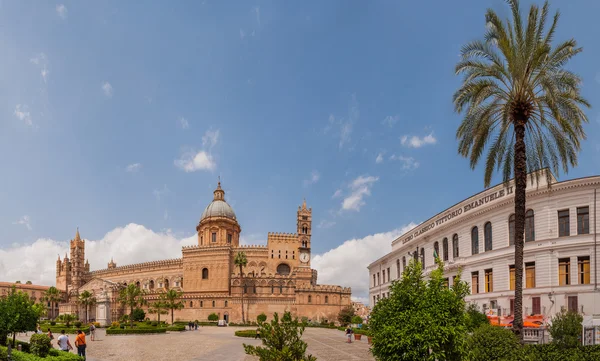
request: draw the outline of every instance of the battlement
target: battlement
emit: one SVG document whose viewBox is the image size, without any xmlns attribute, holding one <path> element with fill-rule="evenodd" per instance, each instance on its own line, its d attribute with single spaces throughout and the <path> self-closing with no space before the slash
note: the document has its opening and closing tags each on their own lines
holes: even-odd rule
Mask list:
<svg viewBox="0 0 600 361">
<path fill-rule="evenodd" d="M 298 239 L 298 234 L 296 233 L 285 233 L 273 232 L 269 232 L 268 235 L 268 242 L 274 241 L 277 242 L 290 242 L 297 241 Z"/>
<path fill-rule="evenodd" d="M 351 294 L 351 287 L 343 287 L 335 285 L 297 285 L 296 288 L 296 292 L 331 292 L 340 293 Z"/>
<path fill-rule="evenodd" d="M 252 249 L 265 250 L 266 250 L 269 248 L 265 245 L 241 245 L 236 248 Z"/>
<path fill-rule="evenodd" d="M 227 245 L 218 244 L 212 245 L 213 244 L 210 244 L 206 245 L 196 245 L 184 246 L 182 247 L 182 251 L 193 250 L 201 250 L 205 249 L 218 250 L 227 250 L 231 248 L 231 246 Z"/>
<path fill-rule="evenodd" d="M 182 258 L 177 258 L 179 259 L 174 259 L 154 261 L 146 262 L 135 264 L 120 266 L 112 268 L 108 268 L 94 271 L 90 272 L 90 274 L 95 275 L 106 273 L 108 272 L 133 271 L 154 267 L 173 266 L 182 266 Z"/>
</svg>

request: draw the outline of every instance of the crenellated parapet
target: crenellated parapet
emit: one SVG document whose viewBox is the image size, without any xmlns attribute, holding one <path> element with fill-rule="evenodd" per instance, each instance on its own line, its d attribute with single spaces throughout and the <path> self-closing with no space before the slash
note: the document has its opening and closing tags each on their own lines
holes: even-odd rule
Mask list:
<svg viewBox="0 0 600 361">
<path fill-rule="evenodd" d="M 111 274 L 124 273 L 129 273 L 141 271 L 145 271 L 154 270 L 158 268 L 182 268 L 182 258 L 177 259 L 161 260 L 121 266 L 93 271 L 92 270 L 91 275 L 96 276 Z"/>
<path fill-rule="evenodd" d="M 269 232 L 268 235 L 268 242 L 297 242 L 298 240 L 298 234 L 294 233 L 285 233 L 273 232 Z"/>
<path fill-rule="evenodd" d="M 296 292 L 314 292 L 337 293 L 341 293 L 351 295 L 351 287 L 343 287 L 336 285 L 298 285 L 296 288 Z"/>
</svg>

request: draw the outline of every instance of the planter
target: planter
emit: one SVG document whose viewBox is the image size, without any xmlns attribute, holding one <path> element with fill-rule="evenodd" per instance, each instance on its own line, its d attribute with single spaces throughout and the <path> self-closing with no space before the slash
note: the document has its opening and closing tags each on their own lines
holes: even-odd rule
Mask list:
<svg viewBox="0 0 600 361">
<path fill-rule="evenodd" d="M 371 344 L 372 342 L 372 337 L 370 336 L 368 336 L 368 344 Z"/>
<path fill-rule="evenodd" d="M 361 336 L 363 335 L 359 334 L 354 334 L 354 338 L 356 341 L 360 341 L 361 340 Z"/>
</svg>

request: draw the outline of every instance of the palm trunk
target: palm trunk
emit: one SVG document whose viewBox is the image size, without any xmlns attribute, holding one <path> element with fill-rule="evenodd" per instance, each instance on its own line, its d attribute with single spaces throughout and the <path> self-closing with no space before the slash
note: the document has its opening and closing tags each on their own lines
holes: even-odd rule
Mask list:
<svg viewBox="0 0 600 361">
<path fill-rule="evenodd" d="M 521 117 L 517 119 L 514 129 L 515 133 L 514 158 L 515 192 L 514 198 L 515 206 L 515 233 L 514 238 L 515 242 L 515 284 L 514 313 L 513 330 L 521 342 L 523 342 L 523 335 L 522 331 L 523 327 L 523 268 L 524 238 L 525 225 L 527 173 L 526 164 L 525 129 L 526 117 Z"/>
<path fill-rule="evenodd" d="M 159 307 L 157 314 L 158 312 L 158 323 L 160 326 L 160 314 L 161 310 Z"/>
<path fill-rule="evenodd" d="M 86 303 L 85 308 L 85 321 L 87 325 L 88 322 L 88 306 Z"/>
<path fill-rule="evenodd" d="M 174 318 L 174 310 L 175 309 L 171 308 L 171 323 L 173 326 Z"/>
<path fill-rule="evenodd" d="M 242 287 L 241 292 L 241 300 L 242 318 L 242 323 L 245 324 L 244 302 L 244 282 L 242 270 L 242 266 L 240 264 L 240 275 Z"/>
<path fill-rule="evenodd" d="M 130 313 L 129 317 L 130 321 L 130 325 L 133 329 L 133 306 L 131 306 L 130 309 Z"/>
</svg>

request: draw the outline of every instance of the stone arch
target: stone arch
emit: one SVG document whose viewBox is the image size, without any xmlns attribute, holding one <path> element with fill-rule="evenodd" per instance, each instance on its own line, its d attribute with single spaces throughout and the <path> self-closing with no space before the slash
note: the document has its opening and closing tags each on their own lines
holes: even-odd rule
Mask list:
<svg viewBox="0 0 600 361">
<path fill-rule="evenodd" d="M 277 273 L 278 275 L 287 276 L 291 273 L 291 267 L 286 263 L 281 262 L 277 267 Z"/>
<path fill-rule="evenodd" d="M 202 279 L 204 280 L 209 278 L 209 272 L 208 267 L 207 269 L 206 267 L 202 269 Z"/>
</svg>

